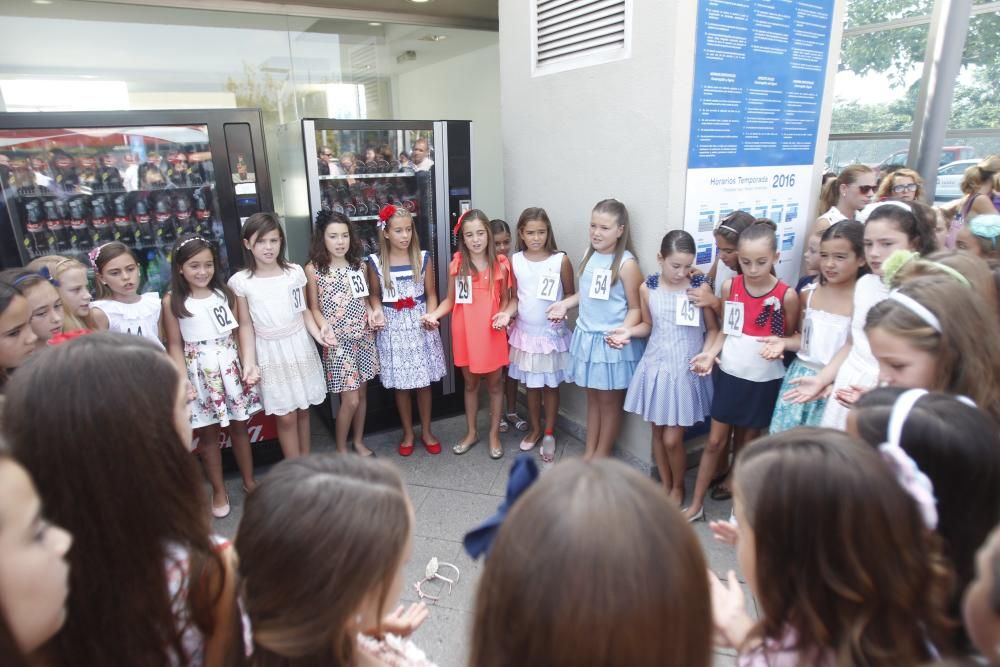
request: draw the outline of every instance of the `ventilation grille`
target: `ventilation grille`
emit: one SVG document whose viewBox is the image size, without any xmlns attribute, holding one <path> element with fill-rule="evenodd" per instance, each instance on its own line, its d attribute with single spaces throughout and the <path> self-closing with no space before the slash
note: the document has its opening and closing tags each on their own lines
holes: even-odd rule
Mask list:
<svg viewBox="0 0 1000 667">
<path fill-rule="evenodd" d="M 381 109 L 381 92 L 378 79 L 378 57 L 376 44 L 374 39 L 362 43 L 349 51 L 349 64 L 353 83 L 364 85 L 364 94 L 367 111 L 370 112 Z M 360 118 L 367 117 L 363 113 Z"/>
<path fill-rule="evenodd" d="M 628 56 L 630 36 L 631 0 L 534 0 L 534 54 L 533 65 L 536 73 L 544 73 L 615 60 Z"/>
</svg>

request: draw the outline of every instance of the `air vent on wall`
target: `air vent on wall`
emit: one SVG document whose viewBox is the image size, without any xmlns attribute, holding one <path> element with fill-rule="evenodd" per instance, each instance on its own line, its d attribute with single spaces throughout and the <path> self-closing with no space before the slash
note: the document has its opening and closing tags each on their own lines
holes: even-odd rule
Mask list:
<svg viewBox="0 0 1000 667">
<path fill-rule="evenodd" d="M 629 57 L 631 34 L 632 0 L 532 0 L 532 75 L 539 75 L 623 59 Z"/>
</svg>

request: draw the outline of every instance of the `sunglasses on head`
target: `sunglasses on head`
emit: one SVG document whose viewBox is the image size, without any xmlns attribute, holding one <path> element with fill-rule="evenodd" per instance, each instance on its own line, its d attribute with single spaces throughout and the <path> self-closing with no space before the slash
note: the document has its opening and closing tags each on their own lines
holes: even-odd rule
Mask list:
<svg viewBox="0 0 1000 667">
<path fill-rule="evenodd" d="M 894 193 L 911 192 L 915 192 L 918 188 L 917 184 L 914 183 L 895 185 L 891 189 Z"/>
<path fill-rule="evenodd" d="M 876 191 L 877 186 L 873 185 L 859 185 L 858 188 L 861 193 L 867 195 L 872 193 Z"/>
</svg>

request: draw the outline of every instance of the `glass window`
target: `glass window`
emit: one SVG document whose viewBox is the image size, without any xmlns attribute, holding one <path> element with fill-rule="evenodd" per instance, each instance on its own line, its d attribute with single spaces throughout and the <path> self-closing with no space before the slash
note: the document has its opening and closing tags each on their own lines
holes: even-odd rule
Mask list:
<svg viewBox="0 0 1000 667">
<path fill-rule="evenodd" d="M 848 29 L 860 26 L 883 23 L 895 20 L 930 15 L 933 9 L 933 0 L 896 0 L 892 2 L 875 2 L 871 0 L 848 0 L 844 27 Z"/>
</svg>

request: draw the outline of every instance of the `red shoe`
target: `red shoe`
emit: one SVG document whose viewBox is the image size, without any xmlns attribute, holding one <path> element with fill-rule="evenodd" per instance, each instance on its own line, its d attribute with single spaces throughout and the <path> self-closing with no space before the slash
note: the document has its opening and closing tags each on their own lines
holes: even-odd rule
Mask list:
<svg viewBox="0 0 1000 667">
<path fill-rule="evenodd" d="M 440 453 L 442 449 L 440 442 L 427 443 L 424 439 L 424 445 L 426 450 L 429 454 L 436 455 Z"/>
<path fill-rule="evenodd" d="M 400 456 L 406 457 L 411 456 L 414 450 L 414 446 L 412 443 L 408 444 L 404 443 L 400 443 L 398 447 L 398 452 Z"/>
</svg>

